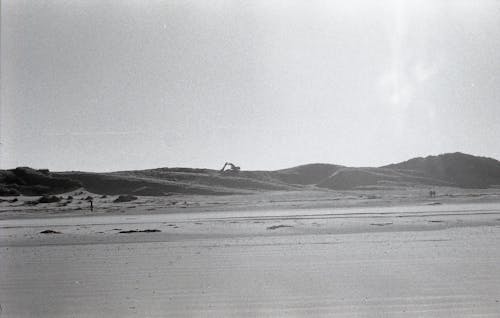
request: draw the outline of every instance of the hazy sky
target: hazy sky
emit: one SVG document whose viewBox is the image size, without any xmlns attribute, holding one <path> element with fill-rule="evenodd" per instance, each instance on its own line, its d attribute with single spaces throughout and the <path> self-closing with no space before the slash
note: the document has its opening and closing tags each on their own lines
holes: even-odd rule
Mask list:
<svg viewBox="0 0 500 318">
<path fill-rule="evenodd" d="M 306 1 L 238 0 L 230 1 L 111 1 L 95 0 L 75 1 L 1 0 L 1 168 L 24 165 L 55 170 L 88 170 L 99 171 L 178 166 L 220 168 L 226 160 L 248 169 L 274 169 L 315 162 L 324 162 L 358 166 L 377 166 L 424 155 L 458 151 L 500 159 L 500 1 Z"/>
</svg>

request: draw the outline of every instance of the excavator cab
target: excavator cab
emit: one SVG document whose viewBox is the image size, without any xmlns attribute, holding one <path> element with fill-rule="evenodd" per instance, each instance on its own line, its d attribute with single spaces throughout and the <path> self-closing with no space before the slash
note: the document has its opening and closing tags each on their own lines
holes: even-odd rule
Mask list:
<svg viewBox="0 0 500 318">
<path fill-rule="evenodd" d="M 240 167 L 233 164 L 234 163 L 226 162 L 220 171 L 220 173 L 237 173 L 240 171 Z"/>
</svg>

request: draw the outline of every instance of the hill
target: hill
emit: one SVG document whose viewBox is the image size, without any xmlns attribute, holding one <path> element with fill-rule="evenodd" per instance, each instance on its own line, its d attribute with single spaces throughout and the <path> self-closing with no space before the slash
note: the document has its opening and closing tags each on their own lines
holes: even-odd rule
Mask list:
<svg viewBox="0 0 500 318">
<path fill-rule="evenodd" d="M 434 156 L 430 156 L 423 158 L 414 158 L 404 162 L 385 166 L 385 168 L 410 174 L 414 174 L 441 179 L 459 187 L 474 188 L 485 188 L 500 185 L 500 161 L 491 158 L 474 156 L 467 154 L 456 152 Z"/>
<path fill-rule="evenodd" d="M 387 168 L 344 168 L 336 172 L 322 182 L 317 185 L 320 187 L 338 190 L 371 189 L 388 189 L 400 187 L 408 187 L 420 185 L 441 186 L 453 186 L 452 183 L 432 177 L 416 174 L 413 175 Z"/>
<path fill-rule="evenodd" d="M 468 188 L 481 188 L 496 187 L 500 185 L 500 162 L 494 159 L 469 155 L 457 152 L 422 158 L 415 158 L 399 163 L 376 168 L 341 168 L 317 186 L 337 190 L 360 189 L 385 189 L 393 187 L 416 186 L 446 186 Z"/>
<path fill-rule="evenodd" d="M 21 194 L 30 195 L 41 195 L 46 194 L 67 192 L 78 188 L 82 186 L 82 184 L 76 180 L 52 174 L 46 169 L 37 170 L 26 167 L 19 167 L 11 170 L 0 170 L 0 195 L 17 195 Z"/>
<path fill-rule="evenodd" d="M 164 168 L 106 173 L 76 172 L 51 172 L 23 167 L 10 170 L 0 170 L 0 195 L 14 195 L 19 194 L 32 195 L 55 194 L 66 192 L 82 187 L 91 192 L 98 194 L 126 194 L 160 196 L 175 193 L 209 195 L 242 194 L 258 191 L 277 191 L 322 189 L 343 190 L 372 189 L 388 189 L 402 187 L 427 186 L 446 186 L 470 188 L 483 188 L 500 186 L 500 162 L 494 159 L 474 156 L 461 153 L 451 153 L 435 156 L 430 156 L 423 158 L 414 158 L 400 163 L 379 167 L 368 167 L 360 168 L 320 163 L 303 165 L 286 169 L 271 171 L 241 171 L 237 173 L 220 172 L 216 170 L 184 168 Z"/>
<path fill-rule="evenodd" d="M 311 164 L 303 165 L 287 169 L 278 170 L 273 172 L 273 177 L 290 184 L 309 185 L 322 183 L 326 179 L 334 173 L 345 167 L 338 165 L 317 163 L 315 164 Z"/>
</svg>

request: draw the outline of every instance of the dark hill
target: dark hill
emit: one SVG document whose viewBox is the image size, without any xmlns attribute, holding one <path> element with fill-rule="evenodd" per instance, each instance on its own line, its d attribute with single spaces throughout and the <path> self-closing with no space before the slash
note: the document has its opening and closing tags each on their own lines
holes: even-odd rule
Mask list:
<svg viewBox="0 0 500 318">
<path fill-rule="evenodd" d="M 422 158 L 416 158 L 403 162 L 386 166 L 383 168 L 391 169 L 413 175 L 418 175 L 440 179 L 459 187 L 472 188 L 484 188 L 500 185 L 500 162 L 494 159 L 490 158 L 474 156 L 457 152 Z"/>
<path fill-rule="evenodd" d="M 0 170 L 0 195 L 16 195 L 20 194 L 29 195 L 35 195 L 56 194 L 71 191 L 82 186 L 81 183 L 76 180 L 59 176 L 52 173 L 45 169 L 37 170 L 26 167 L 19 167 L 11 170 Z"/>
</svg>

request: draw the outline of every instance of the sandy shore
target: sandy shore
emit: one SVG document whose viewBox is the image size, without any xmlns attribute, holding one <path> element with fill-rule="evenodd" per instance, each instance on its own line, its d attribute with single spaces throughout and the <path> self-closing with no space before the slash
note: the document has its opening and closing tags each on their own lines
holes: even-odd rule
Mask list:
<svg viewBox="0 0 500 318">
<path fill-rule="evenodd" d="M 434 198 L 429 197 L 429 188 L 403 188 L 398 190 L 336 191 L 313 189 L 315 190 L 258 192 L 252 194 L 238 195 L 193 195 L 149 196 L 139 196 L 135 201 L 117 203 L 113 201 L 119 196 L 103 196 L 79 190 L 60 195 L 61 201 L 48 204 L 29 204 L 40 198 L 23 196 L 17 197 L 8 197 L 0 201 L 0 220 L 26 218 L 43 218 L 67 216 L 133 215 L 211 212 L 227 211 L 233 213 L 237 211 L 310 209 L 338 209 L 354 207 L 364 208 L 369 207 L 418 206 L 447 204 L 480 203 L 493 203 L 500 202 L 500 189 L 465 189 L 440 187 L 436 188 L 438 195 Z M 94 211 L 90 212 L 90 203 L 86 200 L 89 196 L 93 198 Z M 8 202 L 15 199 L 17 202 Z"/>
<path fill-rule="evenodd" d="M 498 317 L 500 313 L 500 203 L 489 202 L 452 204 L 308 209 L 263 209 L 251 211 L 223 211 L 155 214 L 151 215 L 100 215 L 88 217 L 63 217 L 6 219 L 0 221 L 0 291 L 1 317 L 245 317 L 486 317 Z M 61 234 L 40 234 L 47 229 Z"/>
</svg>

